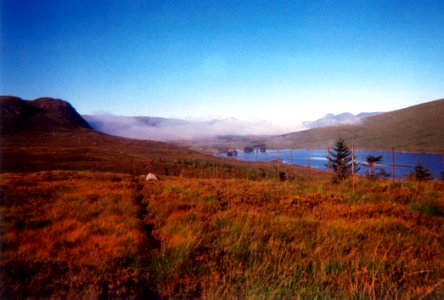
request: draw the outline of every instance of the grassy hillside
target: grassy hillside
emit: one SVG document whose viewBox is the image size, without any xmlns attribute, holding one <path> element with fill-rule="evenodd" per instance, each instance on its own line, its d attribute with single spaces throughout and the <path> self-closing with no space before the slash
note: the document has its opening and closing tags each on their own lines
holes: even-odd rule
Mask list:
<svg viewBox="0 0 444 300">
<path fill-rule="evenodd" d="M 137 140 L 112 136 L 87 129 L 78 129 L 74 130 L 60 130 L 49 132 L 20 131 L 10 135 L 3 136 L 0 146 L 1 162 L 1 172 L 21 172 L 51 170 L 88 170 L 138 174 L 147 174 L 147 172 L 153 172 L 159 175 L 178 175 L 198 177 L 207 176 L 226 177 L 240 170 L 247 175 L 250 164 L 231 160 L 226 160 L 203 154 L 170 144 L 159 142 Z"/>
<path fill-rule="evenodd" d="M 93 299 L 113 297 L 130 298 L 137 296 L 148 296 L 153 294 L 147 281 L 148 273 L 141 277 L 140 270 L 146 263 L 147 256 L 153 246 L 143 224 L 141 209 L 135 200 L 136 182 L 130 175 L 86 172 L 75 172 L 57 171 L 49 172 L 18 174 L 2 174 L 0 182 L 2 191 L 1 214 L 1 250 L 0 269 L 2 277 L 0 282 L 0 298 L 5 299 L 28 298 Z"/>
<path fill-rule="evenodd" d="M 331 147 L 340 135 L 349 143 L 362 147 L 385 150 L 394 147 L 398 150 L 424 151 L 442 153 L 444 146 L 444 135 L 442 130 L 444 122 L 444 99 L 434 101 L 366 118 L 361 124 L 337 126 L 318 128 L 275 136 L 252 136 L 220 137 L 205 141 L 183 142 L 182 145 L 199 150 L 226 148 L 233 148 L 242 149 L 246 146 L 258 144 L 266 144 L 269 149 L 290 148 L 322 148 Z"/>
<path fill-rule="evenodd" d="M 370 117 L 363 120 L 362 124 L 354 125 L 320 128 L 313 129 L 269 138 L 265 140 L 269 147 L 324 147 L 331 146 L 338 136 L 342 136 L 349 144 L 353 144 L 369 148 L 387 149 L 394 147 L 399 150 L 422 150 L 440 152 L 444 149 L 444 133 L 443 129 L 444 119 L 444 99 L 434 101 L 379 115 Z"/>
<path fill-rule="evenodd" d="M 140 172 L 144 169 L 153 169 L 158 172 L 159 166 L 155 164 L 163 159 L 170 160 L 176 157 L 201 157 L 196 153 L 163 143 L 134 140 L 110 136 L 90 130 L 61 130 L 50 132 L 20 132 L 4 137 L 1 145 L 2 161 L 2 171 L 31 171 L 63 169 L 94 170 L 113 171 L 125 173 Z"/>
<path fill-rule="evenodd" d="M 370 182 L 360 178 L 354 192 L 349 181 L 336 186 L 321 177 L 311 180 L 300 178 L 292 182 L 281 182 L 276 180 L 214 179 L 167 177 L 157 182 L 146 182 L 133 175 L 85 171 L 47 171 L 32 173 L 3 173 L 0 179 L 2 198 L 0 205 L 1 219 L 0 295 L 2 299 L 35 297 L 104 299 L 117 298 L 131 299 L 160 297 L 165 298 L 246 299 L 269 298 L 416 298 L 428 297 L 438 299 L 444 297 L 444 253 L 444 187 L 442 182 L 400 182 L 391 190 L 389 182 Z"/>
<path fill-rule="evenodd" d="M 0 172 L 20 172 L 50 170 L 87 170 L 142 174 L 149 172 L 154 172 L 161 175 L 176 175 L 183 174 L 196 176 L 204 170 L 216 168 L 219 173 L 229 173 L 236 167 L 243 163 L 227 162 L 211 156 L 207 156 L 179 147 L 166 143 L 128 139 L 105 134 L 92 130 L 88 124 L 69 103 L 63 100 L 48 98 L 39 98 L 32 101 L 10 96 L 0 96 L 0 114 L 2 142 L 0 146 Z"/>
</svg>

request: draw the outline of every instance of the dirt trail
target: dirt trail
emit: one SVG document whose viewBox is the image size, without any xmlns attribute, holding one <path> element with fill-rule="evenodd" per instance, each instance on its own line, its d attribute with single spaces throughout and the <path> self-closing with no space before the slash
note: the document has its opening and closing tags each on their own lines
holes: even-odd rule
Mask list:
<svg viewBox="0 0 444 300">
<path fill-rule="evenodd" d="M 147 210 L 143 200 L 144 200 L 143 190 L 145 182 L 134 178 L 134 201 L 138 208 L 138 214 L 137 216 L 141 223 L 141 228 L 146 238 L 145 243 L 140 245 L 139 254 L 141 258 L 141 263 L 143 266 L 144 271 L 139 274 L 139 285 L 137 293 L 137 299 L 160 299 L 160 297 L 156 290 L 153 280 L 153 275 L 149 272 L 150 259 L 154 252 L 155 254 L 160 247 L 160 242 L 152 235 L 153 225 L 146 222 Z"/>
</svg>

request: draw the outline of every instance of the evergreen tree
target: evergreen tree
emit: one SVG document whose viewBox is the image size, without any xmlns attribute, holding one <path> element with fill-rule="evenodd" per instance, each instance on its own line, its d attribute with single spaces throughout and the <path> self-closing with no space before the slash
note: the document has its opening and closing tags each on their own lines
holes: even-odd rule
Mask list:
<svg viewBox="0 0 444 300">
<path fill-rule="evenodd" d="M 365 166 L 368 168 L 367 177 L 371 179 L 376 179 L 375 175 L 374 174 L 375 164 L 379 163 L 382 161 L 382 157 L 381 155 L 377 156 L 369 155 L 366 158 L 366 162 Z"/>
<path fill-rule="evenodd" d="M 376 164 L 382 163 L 383 159 L 382 155 L 377 156 L 369 155 L 366 158 L 366 162 L 365 167 L 369 168 L 368 169 L 367 173 L 367 177 L 372 180 L 374 180 L 378 178 L 386 178 L 390 176 L 390 173 L 387 173 L 384 169 L 380 167 L 376 167 Z"/>
<path fill-rule="evenodd" d="M 429 169 L 421 165 L 422 164 L 418 161 L 413 173 L 411 173 L 411 176 L 415 179 L 421 181 L 425 181 L 434 179 Z"/>
<path fill-rule="evenodd" d="M 332 180 L 333 183 L 337 183 L 347 178 L 352 172 L 352 155 L 351 151 L 345 142 L 343 138 L 339 137 L 337 140 L 333 149 L 329 151 L 329 155 L 327 158 L 329 162 L 334 174 Z M 358 165 L 355 160 L 355 174 L 359 169 Z"/>
</svg>

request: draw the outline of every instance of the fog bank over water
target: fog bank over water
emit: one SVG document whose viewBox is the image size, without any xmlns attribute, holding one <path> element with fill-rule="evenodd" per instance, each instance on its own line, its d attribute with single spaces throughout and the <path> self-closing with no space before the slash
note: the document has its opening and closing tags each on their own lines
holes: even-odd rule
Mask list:
<svg viewBox="0 0 444 300">
<path fill-rule="evenodd" d="M 119 116 L 108 114 L 98 114 L 94 115 L 83 116 L 95 130 L 114 135 L 131 138 L 161 141 L 193 140 L 206 139 L 219 136 L 234 135 L 273 135 L 282 134 L 303 129 L 302 124 L 296 124 L 293 126 L 287 126 L 277 125 L 267 121 L 261 121 L 257 122 L 240 120 L 235 118 L 229 118 L 205 120 L 201 121 L 145 117 L 135 117 Z"/>
</svg>

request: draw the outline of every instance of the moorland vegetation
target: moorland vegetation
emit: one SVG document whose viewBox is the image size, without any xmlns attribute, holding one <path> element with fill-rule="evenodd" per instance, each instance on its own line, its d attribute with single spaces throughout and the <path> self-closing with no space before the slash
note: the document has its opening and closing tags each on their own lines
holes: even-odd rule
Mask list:
<svg viewBox="0 0 444 300">
<path fill-rule="evenodd" d="M 111 298 L 140 298 L 149 297 L 172 298 L 290 298 L 294 297 L 361 298 L 419 298 L 427 296 L 438 298 L 443 297 L 444 243 L 444 183 L 440 181 L 399 181 L 393 187 L 390 181 L 371 180 L 360 176 L 354 192 L 348 179 L 334 185 L 323 173 L 308 179 L 301 173 L 295 174 L 294 180 L 282 181 L 278 178 L 227 178 L 163 176 L 161 181 L 146 182 L 144 178 L 130 174 L 84 171 L 44 171 L 28 173 L 4 173 L 1 177 L 2 297 Z"/>
</svg>

